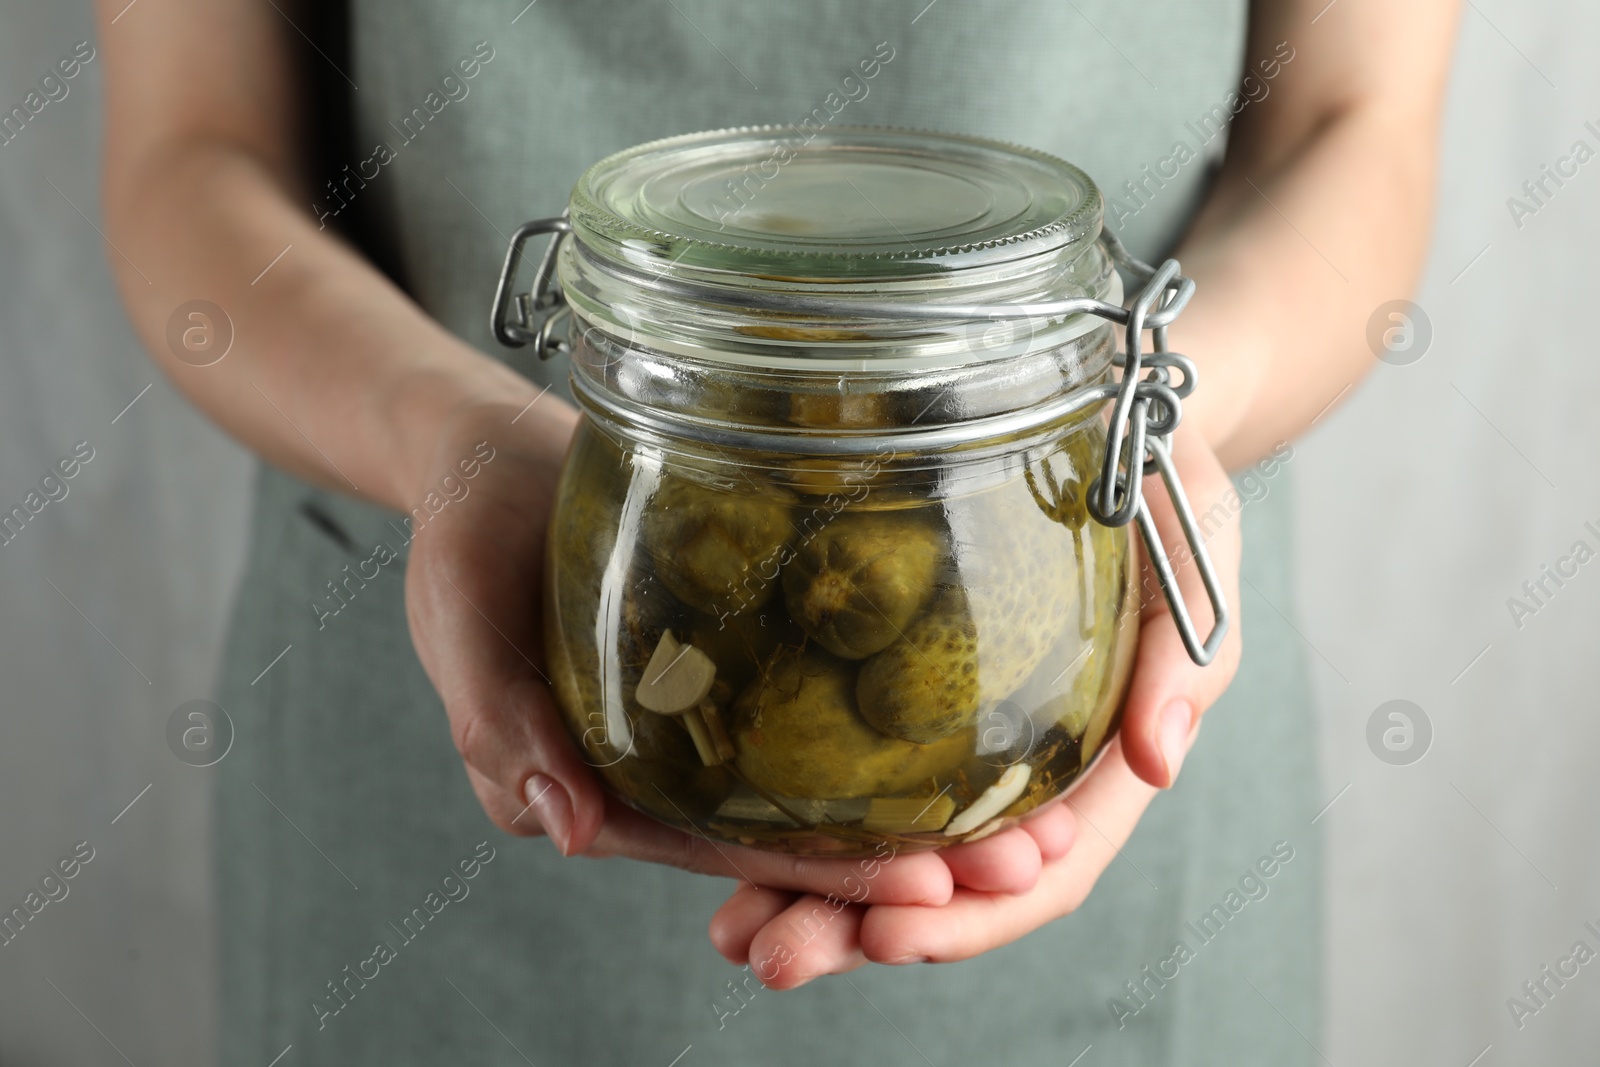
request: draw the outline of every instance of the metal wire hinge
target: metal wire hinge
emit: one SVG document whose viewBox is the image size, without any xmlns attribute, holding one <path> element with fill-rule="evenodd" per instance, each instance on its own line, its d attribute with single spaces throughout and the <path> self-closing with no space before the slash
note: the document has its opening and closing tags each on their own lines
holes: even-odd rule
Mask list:
<svg viewBox="0 0 1600 1067">
<path fill-rule="evenodd" d="M 1169 437 L 1181 420 L 1181 402 L 1196 385 L 1196 369 L 1192 361 L 1167 349 L 1167 329 L 1195 292 L 1194 282 L 1180 274 L 1177 260 L 1169 259 L 1156 269 L 1132 257 L 1109 230 L 1101 235 L 1115 263 L 1142 284 L 1126 309 L 1095 308 L 1090 312 L 1125 325 L 1125 349 L 1119 360 L 1122 376 L 1113 406 L 1101 474 L 1089 488 L 1089 512 L 1105 526 L 1122 526 L 1135 519 L 1179 634 L 1192 660 L 1203 667 L 1211 662 L 1226 635 L 1231 616 L 1202 534 L 1171 458 Z M 1212 608 L 1213 626 L 1204 640 L 1200 639 L 1143 491 L 1143 476 L 1152 472 L 1161 478 Z M 1152 336 L 1152 352 L 1143 352 L 1143 333 L 1148 330 Z M 1180 372 L 1181 382 L 1172 384 L 1172 370 Z"/>
<path fill-rule="evenodd" d="M 523 224 L 512 237 L 500 274 L 491 319 L 491 331 L 501 344 L 517 349 L 531 343 L 540 361 L 567 353 L 571 348 L 562 331 L 571 313 L 558 287 L 554 287 L 554 268 L 561 241 L 571 230 L 570 220 L 564 215 L 537 220 Z M 523 247 L 530 238 L 548 234 L 552 238 L 537 266 L 529 291 L 514 294 L 517 265 L 523 257 Z"/>
<path fill-rule="evenodd" d="M 1089 512 L 1104 526 L 1119 527 L 1135 520 L 1183 643 L 1194 662 L 1203 666 L 1212 661 L 1227 632 L 1231 617 L 1202 534 L 1172 462 L 1168 438 L 1181 421 L 1181 403 L 1196 387 L 1196 369 L 1192 361 L 1167 349 L 1167 328 L 1193 297 L 1194 282 L 1180 274 L 1178 261 L 1169 259 L 1156 269 L 1132 257 L 1109 230 L 1101 237 L 1115 264 L 1140 285 L 1127 307 L 1087 297 L 1072 297 L 1023 305 L 974 306 L 852 301 L 852 313 L 887 317 L 967 319 L 1057 318 L 1086 313 L 1125 326 L 1125 351 L 1117 358 L 1122 377 L 1116 385 L 1101 472 L 1089 487 Z M 516 349 L 532 343 L 540 360 L 571 351 L 563 330 L 571 314 L 553 276 L 560 243 L 573 229 L 566 215 L 527 222 L 513 235 L 499 278 L 490 328 L 501 343 Z M 1157 474 L 1163 483 L 1214 614 L 1212 628 L 1201 640 L 1143 492 L 1144 475 Z M 788 312 L 837 310 L 825 299 L 801 295 L 719 292 L 717 299 L 741 307 Z M 527 292 L 513 295 L 517 266 L 528 238 L 548 234 L 552 237 Z M 651 281 L 657 290 L 695 297 L 692 287 L 657 277 Z M 1144 332 L 1152 334 L 1152 351 L 1143 351 Z"/>
</svg>

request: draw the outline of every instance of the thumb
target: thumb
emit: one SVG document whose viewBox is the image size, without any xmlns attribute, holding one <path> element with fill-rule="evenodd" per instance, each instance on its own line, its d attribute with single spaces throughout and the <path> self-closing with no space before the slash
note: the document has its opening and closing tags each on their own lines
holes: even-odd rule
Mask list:
<svg viewBox="0 0 1600 1067">
<path fill-rule="evenodd" d="M 453 740 L 463 760 L 478 777 L 473 783 L 492 821 L 510 834 L 529 833 L 528 810 L 565 855 L 585 851 L 599 833 L 605 802 L 600 783 L 577 749 L 554 701 L 543 656 L 542 629 L 526 593 L 541 580 L 534 563 L 520 563 L 516 552 L 487 563 L 481 546 L 440 537 L 435 544 L 419 543 L 407 574 L 407 607 L 414 643 L 424 667 L 443 701 Z M 526 556 L 541 561 L 543 553 L 529 551 Z"/>
<path fill-rule="evenodd" d="M 1241 545 L 1237 495 L 1217 458 L 1199 433 L 1179 431 L 1174 436 L 1171 458 L 1196 515 L 1204 517 L 1199 528 L 1231 616 L 1230 627 L 1212 663 L 1202 668 L 1188 654 L 1147 555 L 1148 547 L 1141 544 L 1142 571 L 1140 640 L 1120 733 L 1126 761 L 1138 777 L 1157 788 L 1168 788 L 1175 779 L 1205 711 L 1224 692 L 1236 673 L 1242 649 L 1239 615 L 1239 566 Z M 1164 549 L 1198 633 L 1209 634 L 1214 618 L 1198 567 L 1165 489 L 1155 477 L 1148 477 L 1144 489 Z"/>
</svg>

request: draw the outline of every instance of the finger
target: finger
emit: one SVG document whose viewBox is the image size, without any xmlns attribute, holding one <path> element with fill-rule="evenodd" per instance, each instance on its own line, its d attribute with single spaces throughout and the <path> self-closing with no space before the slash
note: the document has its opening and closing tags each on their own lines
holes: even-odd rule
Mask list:
<svg viewBox="0 0 1600 1067">
<path fill-rule="evenodd" d="M 1140 640 L 1121 727 L 1128 765 L 1142 780 L 1163 789 L 1174 782 L 1202 713 L 1221 695 L 1233 678 L 1241 652 L 1239 577 L 1240 540 L 1238 516 L 1224 506 L 1225 519 L 1211 530 L 1206 546 L 1231 615 L 1228 631 L 1210 666 L 1200 667 L 1189 656 L 1154 578 L 1147 575 L 1145 588 L 1148 599 L 1141 622 Z M 1200 638 L 1209 633 L 1213 618 L 1198 566 L 1192 558 L 1170 501 L 1154 481 L 1145 483 L 1152 514 Z M 1215 514 L 1214 507 L 1232 487 L 1216 458 L 1201 439 L 1182 431 L 1175 435 L 1173 458 L 1196 515 Z"/>
<path fill-rule="evenodd" d="M 770 989 L 793 989 L 821 975 L 844 973 L 857 968 L 866 962 L 858 939 L 864 910 L 857 906 L 808 894 L 799 898 L 759 931 L 750 945 L 749 956 L 754 974 Z"/>
<path fill-rule="evenodd" d="M 543 668 L 537 614 L 526 602 L 525 590 L 538 587 L 543 551 L 507 552 L 490 567 L 470 556 L 480 546 L 454 538 L 455 529 L 423 529 L 408 568 L 407 608 L 413 637 L 424 666 L 443 699 L 453 739 L 466 764 L 525 804 L 532 803 L 543 826 L 564 854 L 584 850 L 598 832 L 604 808 L 601 785 L 581 757 L 556 709 Z M 516 828 L 496 819 L 500 828 L 515 833 Z"/>
<path fill-rule="evenodd" d="M 712 917 L 708 929 L 711 942 L 718 952 L 731 963 L 741 965 L 748 963 L 751 943 L 762 928 L 775 919 L 799 897 L 794 893 L 742 883 Z"/>
<path fill-rule="evenodd" d="M 967 844 L 960 844 L 944 849 L 940 854 L 949 868 L 956 886 L 979 891 L 1014 894 L 1026 892 L 1034 886 L 1040 874 L 1042 859 L 1038 845 L 1033 836 L 1018 826 Z"/>
<path fill-rule="evenodd" d="M 482 807 L 496 826 L 514 835 L 528 837 L 545 835 L 545 829 L 529 804 L 521 803 L 497 784 L 467 765 L 466 769 L 470 783 Z"/>
<path fill-rule="evenodd" d="M 859 936 L 866 959 L 878 963 L 949 962 L 974 957 L 1010 942 L 1076 909 L 1117 854 L 1157 791 L 1134 776 L 1122 756 L 1119 742 L 1113 739 L 1099 765 L 1067 801 L 1084 827 L 1066 856 L 1046 866 L 1033 890 L 1021 895 L 1003 895 L 958 888 L 948 904 L 938 907 L 879 905 L 866 909 Z"/>
<path fill-rule="evenodd" d="M 732 878 L 770 888 L 837 897 L 848 901 L 938 904 L 949 901 L 953 886 L 949 869 L 937 853 L 897 854 L 889 851 L 854 859 L 798 856 L 743 847 L 676 830 L 647 817 L 608 797 L 606 816 L 591 855 L 622 855 L 706 874 Z"/>
<path fill-rule="evenodd" d="M 1066 803 L 1057 801 L 1048 804 L 1027 815 L 1021 824 L 1021 828 L 1033 837 L 1040 852 L 1042 863 L 1049 864 L 1061 858 L 1070 850 L 1077 834 L 1077 823 L 1072 810 Z"/>
<path fill-rule="evenodd" d="M 572 743 L 551 696 L 541 683 L 524 680 L 494 695 L 470 694 L 445 703 L 450 714 L 452 735 L 466 765 L 500 787 L 508 796 L 522 800 L 517 811 L 530 810 L 563 855 L 584 851 L 599 833 L 606 802 L 601 784 Z M 496 825 L 514 834 L 517 829 L 496 819 Z"/>
</svg>

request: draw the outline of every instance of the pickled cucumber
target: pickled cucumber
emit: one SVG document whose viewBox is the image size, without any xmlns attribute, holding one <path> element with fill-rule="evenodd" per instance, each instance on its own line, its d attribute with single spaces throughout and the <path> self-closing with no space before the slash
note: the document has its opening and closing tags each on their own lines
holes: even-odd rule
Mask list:
<svg viewBox="0 0 1600 1067">
<path fill-rule="evenodd" d="M 953 593 L 891 646 L 870 659 L 861 670 L 855 695 L 863 718 L 885 735 L 919 743 L 934 742 L 976 722 L 981 699 L 979 648 L 977 630 L 962 596 Z"/>
<path fill-rule="evenodd" d="M 795 535 L 789 503 L 759 493 L 718 491 L 683 478 L 668 477 L 654 497 L 642 525 L 643 543 L 663 584 L 687 606 L 719 618 L 760 608 L 772 598 L 786 547 Z"/>
<path fill-rule="evenodd" d="M 939 530 L 926 516 L 907 512 L 845 512 L 800 547 L 795 558 L 782 570 L 785 601 L 791 618 L 825 649 L 846 659 L 863 659 L 895 642 L 933 596 L 947 548 Z"/>
<path fill-rule="evenodd" d="M 995 490 L 945 502 L 951 530 L 956 577 L 953 591 L 931 612 L 863 666 L 857 693 L 863 716 L 888 735 L 925 744 L 974 723 L 982 704 L 1008 697 L 1034 672 L 1068 624 L 1078 597 L 1077 569 L 1067 564 L 1062 548 L 1072 537 L 1042 514 L 1020 478 Z"/>
<path fill-rule="evenodd" d="M 855 711 L 851 665 L 817 650 L 794 654 L 780 654 L 736 700 L 737 723 L 734 734 L 738 769 L 753 786 L 777 793 L 822 799 L 893 796 L 913 791 L 939 773 L 950 770 L 972 751 L 972 737 L 956 735 L 937 745 L 920 745 L 886 737 L 866 724 Z"/>
</svg>

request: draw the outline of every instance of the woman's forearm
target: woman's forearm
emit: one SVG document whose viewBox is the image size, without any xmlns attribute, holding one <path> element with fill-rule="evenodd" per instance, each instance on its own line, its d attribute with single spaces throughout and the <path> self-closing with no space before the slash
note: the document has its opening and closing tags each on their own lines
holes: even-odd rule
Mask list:
<svg viewBox="0 0 1600 1067">
<path fill-rule="evenodd" d="M 1460 0 L 1415 0 L 1399 6 L 1379 0 L 1260 0 L 1252 4 L 1246 66 L 1251 101 L 1239 105 L 1220 178 L 1177 254 L 1199 287 L 1196 299 L 1173 328 L 1172 347 L 1197 359 L 1202 383 L 1185 408 L 1230 469 L 1245 465 L 1303 431 L 1375 363 L 1366 324 L 1381 304 L 1410 296 L 1425 256 L 1431 220 L 1439 127 Z"/>
<path fill-rule="evenodd" d="M 452 337 L 355 252 L 292 202 L 284 181 L 254 154 L 235 145 L 199 138 L 141 156 L 136 151 L 108 163 L 105 196 L 108 235 L 127 260 L 113 254 L 125 303 L 150 353 L 182 392 L 232 434 L 269 461 L 308 480 L 400 510 L 412 508 L 418 490 L 431 477 L 440 435 L 453 416 L 469 408 L 503 407 L 513 415 L 538 394 L 532 383 Z M 224 310 L 235 332 L 231 350 L 219 363 L 198 367 L 169 346 L 168 320 L 179 306 L 193 299 L 207 299 Z M 537 406 L 518 428 L 528 429 L 545 415 Z"/>
<path fill-rule="evenodd" d="M 1230 165 L 1177 256 L 1198 285 L 1196 300 L 1173 328 L 1173 346 L 1198 360 L 1202 385 L 1186 406 L 1186 417 L 1197 420 L 1227 466 L 1243 466 L 1303 431 L 1338 396 L 1372 367 L 1375 355 L 1366 342 L 1366 322 L 1380 303 L 1410 295 L 1425 255 L 1432 205 L 1434 131 L 1390 120 L 1376 108 L 1360 108 L 1339 116 L 1312 136 L 1303 148 L 1275 169 Z"/>
</svg>

